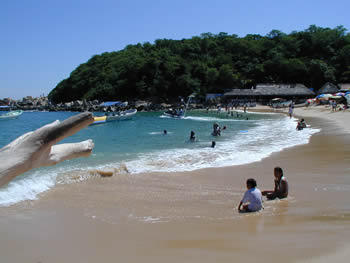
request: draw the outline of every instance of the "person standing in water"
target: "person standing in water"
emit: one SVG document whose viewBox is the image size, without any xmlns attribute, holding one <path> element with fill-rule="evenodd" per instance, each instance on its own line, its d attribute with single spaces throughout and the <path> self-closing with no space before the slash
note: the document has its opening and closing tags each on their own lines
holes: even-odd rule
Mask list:
<svg viewBox="0 0 350 263">
<path fill-rule="evenodd" d="M 293 112 L 294 107 L 293 102 L 292 102 L 289 107 L 289 109 L 288 113 L 290 117 L 291 118 L 292 118 Z"/>
<path fill-rule="evenodd" d="M 214 123 L 213 126 L 213 130 L 212 135 L 215 136 L 219 136 L 221 135 L 221 131 L 220 127 L 218 123 Z"/>
<path fill-rule="evenodd" d="M 191 131 L 190 136 L 190 141 L 193 142 L 194 142 L 196 138 L 195 137 L 195 132 L 193 131 Z"/>
<path fill-rule="evenodd" d="M 275 185 L 274 190 L 270 190 L 264 191 L 263 190 L 262 195 L 267 197 L 267 199 L 272 200 L 277 198 L 282 199 L 287 197 L 289 188 L 287 180 L 283 175 L 283 171 L 282 168 L 278 167 L 275 167 L 274 170 L 274 178 L 275 176 L 274 183 Z"/>
</svg>

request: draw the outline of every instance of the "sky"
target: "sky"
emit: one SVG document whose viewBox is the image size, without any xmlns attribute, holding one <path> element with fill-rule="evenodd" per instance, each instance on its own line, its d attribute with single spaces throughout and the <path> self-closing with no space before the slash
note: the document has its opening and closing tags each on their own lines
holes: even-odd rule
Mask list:
<svg viewBox="0 0 350 263">
<path fill-rule="evenodd" d="M 265 35 L 275 28 L 287 34 L 295 30 L 300 31 L 307 29 L 312 24 L 322 27 L 328 27 L 332 28 L 341 25 L 350 30 L 350 21 L 349 16 L 350 0 L 295 0 L 291 1 L 271 0 L 166 0 L 15 0 L 0 0 L 0 98 L 10 97 L 16 99 L 28 96 L 36 97 L 42 95 L 46 95 L 62 80 L 68 77 L 77 66 L 84 63 L 94 55 L 123 49 L 126 45 L 148 42 L 152 43 L 157 39 L 178 39 L 189 38 L 208 32 L 215 34 L 224 32 L 242 37 L 248 34 L 256 34 Z"/>
</svg>

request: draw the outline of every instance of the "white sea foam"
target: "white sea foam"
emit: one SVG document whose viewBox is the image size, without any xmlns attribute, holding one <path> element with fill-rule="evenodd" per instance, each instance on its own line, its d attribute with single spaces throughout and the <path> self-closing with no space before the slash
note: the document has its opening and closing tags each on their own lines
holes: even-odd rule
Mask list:
<svg viewBox="0 0 350 263">
<path fill-rule="evenodd" d="M 150 135 L 163 135 L 164 133 L 164 131 L 160 131 L 162 132 L 153 132 L 147 133 Z M 174 132 L 171 132 L 167 131 L 167 134 L 171 134 Z"/>
<path fill-rule="evenodd" d="M 29 200 L 33 200 L 37 199 L 39 193 L 45 192 L 51 188 L 55 185 L 56 172 L 43 174 L 40 170 L 29 174 L 26 174 L 9 183 L 7 187 L 1 188 L 0 193 L 0 206 L 6 206 L 11 205 L 21 201 Z"/>
<path fill-rule="evenodd" d="M 184 119 L 189 120 L 199 121 L 204 122 L 202 121 L 209 122 L 229 122 L 242 121 L 242 119 L 233 119 L 231 118 L 225 119 L 217 117 L 202 117 L 192 116 L 189 116 L 184 118 Z"/>
<path fill-rule="evenodd" d="M 203 147 L 196 147 L 192 149 L 182 149 L 184 148 L 160 151 L 156 153 L 148 153 L 140 155 L 138 159 L 126 163 L 129 170 L 134 173 L 153 172 L 163 172 L 188 171 L 204 168 L 213 167 L 219 167 L 245 164 L 259 161 L 273 153 L 277 152 L 289 147 L 308 143 L 311 135 L 319 131 L 318 129 L 304 129 L 300 131 L 295 130 L 296 123 L 288 118 L 284 118 L 280 121 L 272 120 L 266 120 L 260 121 L 258 126 L 245 133 L 239 133 L 229 140 L 217 142 L 216 148 L 210 148 L 207 142 L 199 143 Z"/>
</svg>

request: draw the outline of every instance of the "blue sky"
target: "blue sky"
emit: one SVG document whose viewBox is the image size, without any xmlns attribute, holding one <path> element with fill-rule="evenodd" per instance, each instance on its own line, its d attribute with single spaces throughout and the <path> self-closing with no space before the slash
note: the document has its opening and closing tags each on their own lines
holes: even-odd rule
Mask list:
<svg viewBox="0 0 350 263">
<path fill-rule="evenodd" d="M 296 0 L 292 1 L 272 0 L 253 0 L 249 1 L 223 0 L 144 0 L 98 0 L 0 0 L 0 98 L 9 97 L 18 99 L 28 95 L 37 96 L 43 94 L 47 95 L 61 80 L 68 77 L 70 73 L 80 64 L 86 62 L 92 55 L 123 49 L 126 45 L 153 41 L 160 38 L 178 39 L 187 38 L 209 32 L 216 34 L 220 32 L 242 36 L 249 34 L 258 34 L 265 35 L 273 29 L 277 29 L 289 34 L 293 30 L 304 30 L 312 24 L 319 26 L 332 28 L 341 25 L 350 30 L 350 21 L 349 16 L 350 0 Z"/>
</svg>

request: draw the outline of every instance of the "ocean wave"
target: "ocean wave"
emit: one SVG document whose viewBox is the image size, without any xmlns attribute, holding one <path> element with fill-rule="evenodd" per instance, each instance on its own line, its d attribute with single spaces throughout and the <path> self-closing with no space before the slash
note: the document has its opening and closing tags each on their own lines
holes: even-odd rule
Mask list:
<svg viewBox="0 0 350 263">
<path fill-rule="evenodd" d="M 159 172 L 167 172 L 190 171 L 204 168 L 229 166 L 246 164 L 262 160 L 275 152 L 281 151 L 287 148 L 308 143 L 311 136 L 320 131 L 317 129 L 304 129 L 301 131 L 295 131 L 295 123 L 292 119 L 284 118 L 280 121 L 272 120 L 262 120 L 258 126 L 247 131 L 241 131 L 228 140 L 217 142 L 215 148 L 211 148 L 208 142 L 199 142 L 200 147 L 195 147 L 191 149 L 180 148 L 160 151 L 155 153 L 148 153 L 140 154 L 137 159 L 125 163 L 132 173 Z"/>
<path fill-rule="evenodd" d="M 1 188 L 0 193 L 0 206 L 8 206 L 22 201 L 29 200 L 36 200 L 39 194 L 48 190 L 55 185 L 55 179 L 57 175 L 57 172 L 51 173 L 47 173 L 43 174 L 40 170 L 35 172 L 27 173 L 9 183 L 6 187 Z"/>
<path fill-rule="evenodd" d="M 234 119 L 230 118 L 224 119 L 226 118 L 210 117 L 201 117 L 193 116 L 189 116 L 184 118 L 186 120 L 191 120 L 205 122 L 231 122 L 244 121 L 241 119 Z"/>
</svg>

